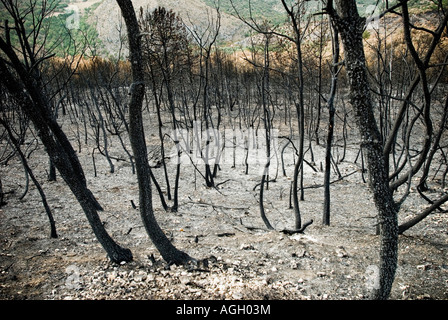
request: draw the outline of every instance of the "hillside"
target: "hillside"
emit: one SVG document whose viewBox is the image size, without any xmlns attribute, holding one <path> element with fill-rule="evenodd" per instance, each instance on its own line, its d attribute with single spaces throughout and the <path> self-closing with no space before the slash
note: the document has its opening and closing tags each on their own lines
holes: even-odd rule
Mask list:
<svg viewBox="0 0 448 320">
<path fill-rule="evenodd" d="M 210 16 L 213 22 L 216 18 L 216 9 L 206 5 L 200 0 L 134 0 L 133 3 L 137 12 L 141 8 L 152 10 L 159 6 L 174 10 L 183 20 L 189 27 L 195 26 L 195 28 L 207 28 Z M 107 52 L 116 54 L 120 43 L 120 36 L 125 34 L 124 26 L 122 23 L 120 12 L 115 0 L 103 0 L 101 4 L 94 10 L 92 16 L 89 18 L 91 22 L 96 24 L 99 39 L 101 40 L 105 50 Z M 222 13 L 221 19 L 220 38 L 220 42 L 232 42 L 240 40 L 248 30 L 241 21 L 234 17 L 226 13 Z"/>
<path fill-rule="evenodd" d="M 97 54 L 105 56 L 117 56 L 121 53 L 122 58 L 125 52 L 120 52 L 123 37 L 126 32 L 115 0 L 56 0 L 52 4 L 56 10 L 49 16 L 51 26 L 46 41 L 46 46 L 51 48 L 58 55 L 62 56 L 67 54 L 74 55 L 80 53 L 73 50 L 79 50 L 81 44 L 87 40 L 91 49 Z M 247 37 L 249 29 L 235 14 L 235 7 L 240 15 L 246 17 L 252 16 L 258 21 L 264 20 L 268 21 L 273 25 L 282 25 L 286 20 L 286 14 L 281 2 L 276 0 L 158 0 L 132 0 L 137 12 L 140 8 L 152 10 L 159 6 L 171 9 L 178 14 L 189 27 L 198 30 L 205 30 L 212 21 L 216 21 L 216 6 L 218 2 L 221 19 L 218 43 L 225 46 L 239 42 Z M 375 8 L 375 15 L 382 10 L 381 3 L 376 7 L 377 1 L 373 0 L 362 0 L 358 2 L 360 15 L 369 16 Z M 411 6 L 414 13 L 431 10 L 434 4 L 428 0 L 411 0 Z M 315 11 L 318 1 L 307 1 L 306 5 L 310 7 L 304 13 Z M 0 11 L 0 21 L 7 12 Z M 76 41 L 77 45 L 73 46 L 72 40 Z"/>
</svg>

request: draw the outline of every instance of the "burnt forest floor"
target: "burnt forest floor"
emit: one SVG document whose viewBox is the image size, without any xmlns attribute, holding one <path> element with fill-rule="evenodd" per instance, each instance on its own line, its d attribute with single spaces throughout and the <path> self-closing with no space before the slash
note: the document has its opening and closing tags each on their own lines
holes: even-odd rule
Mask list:
<svg viewBox="0 0 448 320">
<path fill-rule="evenodd" d="M 189 164 L 182 164 L 181 169 L 178 212 L 162 211 L 157 193 L 153 187 L 155 214 L 160 225 L 176 246 L 198 260 L 207 261 L 196 266 L 169 266 L 162 259 L 145 232 L 137 209 L 132 208 L 131 199 L 138 205 L 138 187 L 129 162 L 115 162 L 115 172 L 111 173 L 104 157 L 96 155 L 97 178 L 93 176 L 91 149 L 85 148 L 79 154 L 90 188 L 105 210 L 99 214 L 107 230 L 118 243 L 132 250 L 134 258 L 132 262 L 121 264 L 111 263 L 95 238 L 79 205 L 59 176 L 56 182 L 46 181 L 48 159 L 41 146 L 31 155 L 30 164 L 42 185 L 55 218 L 59 237 L 51 240 L 48 221 L 37 190 L 32 184 L 28 193 L 22 200 L 17 199 L 24 190 L 25 180 L 19 159 L 11 160 L 8 166 L 0 168 L 4 191 L 15 191 L 5 197 L 7 204 L 0 209 L 0 299 L 232 299 L 236 300 L 249 299 L 367 299 L 375 279 L 379 253 L 379 237 L 375 234 L 376 212 L 367 183 L 363 183 L 359 164 L 354 162 L 358 149 L 354 144 L 347 152 L 346 160 L 337 165 L 344 179 L 331 184 L 331 226 L 322 226 L 323 187 L 308 188 L 324 183 L 319 164 L 324 161 L 324 146 L 313 146 L 316 172 L 308 165 L 304 165 L 304 200 L 299 202 L 303 221 L 315 220 L 302 234 L 288 235 L 280 231 L 293 228 L 293 210 L 289 208 L 289 190 L 293 170 L 292 147 L 286 160 L 286 177 L 277 165 L 272 163 L 271 180 L 277 173 L 276 182 L 270 182 L 264 200 L 267 215 L 276 231 L 268 231 L 259 216 L 259 197 L 260 167 L 251 166 L 247 175 L 241 162 L 234 168 L 229 164 L 223 164 L 215 182 L 220 183 L 217 189 L 206 187 L 203 178 Z M 391 295 L 391 299 L 448 299 L 448 239 L 447 216 L 437 211 L 399 237 L 398 269 Z M 426 203 L 416 192 L 412 192 L 400 210 L 399 221 L 405 221 L 426 207 Z M 155 167 L 154 172 L 163 186 L 163 170 Z M 149 147 L 157 145 L 157 137 L 152 133 L 148 141 Z M 174 163 L 169 163 L 170 180 L 174 181 Z M 427 193 L 435 199 L 440 193 Z M 116 141 L 110 148 L 120 148 Z M 333 170 L 332 180 L 338 179 Z M 203 172 L 203 164 L 197 167 Z"/>
</svg>

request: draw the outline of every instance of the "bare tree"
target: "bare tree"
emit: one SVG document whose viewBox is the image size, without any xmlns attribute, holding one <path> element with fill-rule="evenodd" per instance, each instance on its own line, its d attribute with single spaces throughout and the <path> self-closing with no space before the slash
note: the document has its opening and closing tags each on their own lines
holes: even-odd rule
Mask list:
<svg viewBox="0 0 448 320">
<path fill-rule="evenodd" d="M 148 160 L 142 116 L 142 106 L 145 90 L 144 74 L 141 44 L 141 35 L 133 5 L 131 0 L 116 0 L 119 6 L 126 25 L 129 45 L 133 81 L 129 106 L 129 135 L 132 148 L 134 154 L 139 188 L 139 204 L 141 217 L 147 233 L 162 256 L 167 262 L 177 264 L 184 264 L 193 260 L 190 256 L 184 252 L 177 249 L 170 241 L 160 227 L 155 218 L 152 203 L 151 179 L 150 168 Z"/>
<path fill-rule="evenodd" d="M 177 211 L 178 207 L 178 201 L 179 179 L 181 167 L 180 160 L 176 166 L 176 172 L 173 197 L 172 198 L 170 182 L 167 169 L 165 153 L 165 137 L 168 135 L 163 133 L 162 104 L 163 99 L 168 101 L 168 108 L 171 118 L 171 127 L 173 135 L 172 139 L 176 147 L 177 157 L 180 158 L 181 150 L 179 138 L 177 134 L 179 126 L 179 121 L 176 115 L 176 95 L 175 88 L 177 79 L 181 77 L 185 67 L 190 46 L 186 28 L 179 16 L 172 10 L 168 10 L 163 7 L 158 7 L 152 12 L 147 9 L 140 8 L 139 24 L 142 34 L 142 45 L 144 65 L 152 85 L 151 89 L 154 97 L 157 116 L 161 155 L 161 164 L 164 170 L 168 201 L 173 199 L 172 211 Z M 159 192 L 163 204 L 164 202 L 163 195 Z M 166 93 L 166 100 L 163 94 L 164 90 Z M 154 180 L 156 187 L 159 184 Z M 167 208 L 167 204 L 163 205 Z"/>
<path fill-rule="evenodd" d="M 194 117 L 195 121 L 194 135 L 194 139 L 197 143 L 200 154 L 200 158 L 204 161 L 205 168 L 205 172 L 204 176 L 207 187 L 215 187 L 214 179 L 216 174 L 218 163 L 215 162 L 213 171 L 210 165 L 210 148 L 214 131 L 219 128 L 213 124 L 214 122 L 211 105 L 211 87 L 212 59 L 213 49 L 218 38 L 221 25 L 221 15 L 219 5 L 215 3 L 216 17 L 211 13 L 207 13 L 207 23 L 203 25 L 197 26 L 190 28 L 190 32 L 198 47 L 199 51 L 199 75 L 198 102 L 202 101 L 202 117 L 198 118 L 195 111 Z M 204 131 L 206 140 L 204 148 L 201 146 L 202 131 Z M 214 137 L 219 150 L 220 142 Z M 198 130 L 203 126 L 205 130 Z M 200 122 L 201 126 L 198 125 Z"/>
<path fill-rule="evenodd" d="M 373 111 L 373 106 L 369 88 L 368 75 L 362 37 L 365 24 L 365 18 L 361 18 L 358 13 L 356 1 L 352 0 L 345 1 L 341 0 L 327 1 L 326 11 L 330 16 L 334 25 L 340 34 L 344 48 L 345 66 L 349 83 L 350 97 L 350 102 L 355 112 L 358 127 L 361 137 L 361 145 L 366 154 L 370 180 L 370 187 L 373 193 L 375 204 L 378 210 L 378 220 L 381 238 L 379 270 L 379 286 L 373 290 L 373 299 L 387 299 L 390 293 L 394 279 L 397 265 L 398 245 L 398 221 L 397 217 L 398 207 L 394 200 L 392 192 L 389 187 L 388 170 L 383 152 L 383 146 L 381 136 Z"/>
<path fill-rule="evenodd" d="M 296 232 L 303 232 L 313 221 L 313 219 L 303 225 L 299 205 L 299 185 L 300 187 L 300 199 L 304 201 L 303 173 L 304 153 L 305 125 L 304 88 L 305 84 L 303 71 L 302 42 L 303 35 L 309 24 L 309 20 L 306 20 L 304 26 L 303 23 L 304 2 L 300 1 L 291 5 L 282 0 L 282 4 L 288 17 L 292 30 L 292 35 L 276 31 L 275 28 L 266 28 L 255 19 L 252 13 L 251 3 L 249 0 L 249 18 L 243 17 L 238 11 L 233 1 L 230 1 L 233 8 L 239 19 L 249 26 L 253 30 L 260 34 L 267 35 L 274 35 L 284 39 L 294 44 L 295 56 L 293 60 L 297 63 L 296 67 L 297 73 L 292 76 L 297 80 L 298 101 L 294 102 L 296 110 L 299 134 L 299 146 L 296 148 L 298 159 L 294 167 L 292 190 L 291 189 L 294 210 L 295 228 Z"/>
<path fill-rule="evenodd" d="M 304 4 L 299 2 L 291 7 L 283 0 L 282 0 L 282 4 L 290 20 L 294 33 L 293 37 L 287 37 L 295 45 L 297 64 L 298 94 L 298 102 L 296 103 L 296 107 L 298 120 L 299 136 L 298 159 L 294 168 L 293 185 L 292 196 L 293 194 L 293 203 L 295 215 L 295 228 L 299 230 L 302 226 L 301 215 L 299 207 L 298 187 L 300 181 L 301 197 L 302 201 L 304 197 L 303 178 L 304 149 L 305 129 L 304 95 L 304 79 L 303 66 L 302 47 L 301 43 L 304 30 L 300 24 L 301 14 L 301 6 Z M 302 175 L 299 182 L 299 172 Z"/>
<path fill-rule="evenodd" d="M 339 38 L 337 29 L 333 29 L 332 45 L 333 49 L 333 59 L 331 67 L 331 74 L 332 74 L 330 91 L 327 103 L 329 116 L 327 140 L 326 147 L 325 164 L 324 187 L 324 197 L 323 220 L 323 225 L 330 225 L 330 182 L 331 160 L 332 156 L 331 152 L 334 134 L 335 100 L 336 95 L 338 74 L 341 69 L 339 63 L 339 57 L 340 53 L 339 46 Z"/>
</svg>

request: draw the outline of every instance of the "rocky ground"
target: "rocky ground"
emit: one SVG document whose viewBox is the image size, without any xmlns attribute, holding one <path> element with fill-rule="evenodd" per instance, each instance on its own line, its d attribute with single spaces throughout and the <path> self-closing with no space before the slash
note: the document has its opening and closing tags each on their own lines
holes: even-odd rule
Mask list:
<svg viewBox="0 0 448 320">
<path fill-rule="evenodd" d="M 49 225 L 39 196 L 33 185 L 22 200 L 18 199 L 24 188 L 25 181 L 20 163 L 14 160 L 0 170 L 4 191 L 15 191 L 6 197 L 7 205 L 0 208 L 0 299 L 208 299 L 302 299 L 366 299 L 375 282 L 378 260 L 378 238 L 375 234 L 376 211 L 366 184 L 362 181 L 359 165 L 353 162 L 357 149 L 353 147 L 351 156 L 338 167 L 345 178 L 332 184 L 332 209 L 331 226 L 321 226 L 323 188 L 308 188 L 323 183 L 323 173 L 305 166 L 305 200 L 300 202 L 303 221 L 315 220 L 302 234 L 288 235 L 280 231 L 293 226 L 293 213 L 289 206 L 289 189 L 293 165 L 291 161 L 286 165 L 287 177 L 279 172 L 276 182 L 270 182 L 264 202 L 268 217 L 277 231 L 266 231 L 259 215 L 258 188 L 260 177 L 258 169 L 251 167 L 247 176 L 243 166 L 222 165 L 217 182 L 224 182 L 216 189 L 205 188 L 203 179 L 188 165 L 182 165 L 179 211 L 175 213 L 162 211 L 158 197 L 154 195 L 155 212 L 160 225 L 176 246 L 201 262 L 197 265 L 183 266 L 167 265 L 150 241 L 140 221 L 138 210 L 132 207 L 131 200 L 138 204 L 138 187 L 128 162 L 115 162 L 115 173 L 111 173 L 104 157 L 96 156 L 97 177 L 93 176 L 91 153 L 85 147 L 79 155 L 88 177 L 89 186 L 105 209 L 101 216 L 107 230 L 118 243 L 132 250 L 135 261 L 118 265 L 110 262 L 95 238 L 78 204 L 60 178 L 55 182 L 46 182 L 47 159 L 40 146 L 30 159 L 30 164 L 41 182 L 53 212 L 59 237 L 53 240 L 49 236 Z M 400 237 L 398 271 L 391 295 L 391 299 L 448 299 L 448 233 L 446 213 L 436 212 Z M 412 192 L 400 211 L 400 221 L 405 221 L 428 205 L 418 195 Z M 314 146 L 316 169 L 323 160 L 323 148 Z M 159 168 L 153 170 L 162 182 L 163 171 Z M 440 194 L 434 192 L 431 196 L 435 198 Z"/>
</svg>

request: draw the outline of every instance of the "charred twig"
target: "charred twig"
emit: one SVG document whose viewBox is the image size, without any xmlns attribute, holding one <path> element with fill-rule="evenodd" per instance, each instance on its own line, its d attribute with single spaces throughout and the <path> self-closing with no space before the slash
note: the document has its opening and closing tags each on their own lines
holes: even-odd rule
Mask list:
<svg viewBox="0 0 448 320">
<path fill-rule="evenodd" d="M 311 219 L 311 220 L 303 224 L 301 228 L 299 229 L 293 230 L 285 229 L 279 231 L 285 234 L 290 235 L 291 235 L 299 233 L 303 233 L 307 227 L 313 223 L 313 219 Z"/>
<path fill-rule="evenodd" d="M 224 181 L 216 184 L 215 185 L 216 188 L 220 185 L 225 183 L 233 179 L 228 179 Z"/>
<path fill-rule="evenodd" d="M 247 226 L 242 223 L 242 221 L 240 221 L 243 226 L 247 229 L 252 231 L 252 230 L 271 231 L 277 231 L 287 235 L 293 235 L 299 233 L 304 233 L 305 229 L 309 226 L 314 222 L 312 218 L 311 220 L 303 224 L 301 228 L 299 229 L 292 230 L 288 229 L 277 230 L 273 230 L 265 228 L 251 226 Z"/>
</svg>

